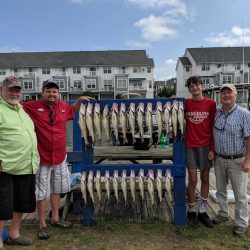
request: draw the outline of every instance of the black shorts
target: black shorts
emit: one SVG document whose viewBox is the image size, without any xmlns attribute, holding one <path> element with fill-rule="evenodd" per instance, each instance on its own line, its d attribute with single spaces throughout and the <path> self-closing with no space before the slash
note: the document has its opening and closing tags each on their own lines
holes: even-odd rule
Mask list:
<svg viewBox="0 0 250 250">
<path fill-rule="evenodd" d="M 36 208 L 35 185 L 35 174 L 21 175 L 13 175 L 1 172 L 0 175 L 0 220 L 9 220 L 13 218 L 13 212 L 28 213 L 34 212 Z"/>
</svg>

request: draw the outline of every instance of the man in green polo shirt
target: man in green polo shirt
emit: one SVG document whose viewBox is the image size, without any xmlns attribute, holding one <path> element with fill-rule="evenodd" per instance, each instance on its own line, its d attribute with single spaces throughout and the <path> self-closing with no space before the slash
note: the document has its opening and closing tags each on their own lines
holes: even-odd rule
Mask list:
<svg viewBox="0 0 250 250">
<path fill-rule="evenodd" d="M 29 116 L 24 111 L 22 107 L 19 103 L 21 99 L 21 82 L 18 78 L 12 77 L 7 77 L 3 82 L 0 88 L 0 249 L 3 249 L 2 233 L 5 221 L 6 220 L 12 220 L 8 236 L 5 242 L 6 244 L 15 245 L 32 245 L 34 241 L 20 234 L 20 226 L 23 213 L 29 213 L 34 212 L 36 208 L 35 187 L 35 173 L 38 167 L 39 161 L 39 155 L 37 149 L 37 141 L 33 123 Z"/>
</svg>

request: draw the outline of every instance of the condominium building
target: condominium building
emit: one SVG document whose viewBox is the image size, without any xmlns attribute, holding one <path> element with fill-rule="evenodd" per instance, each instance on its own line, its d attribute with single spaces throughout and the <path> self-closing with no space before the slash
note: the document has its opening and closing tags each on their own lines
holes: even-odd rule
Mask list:
<svg viewBox="0 0 250 250">
<path fill-rule="evenodd" d="M 153 98 L 153 77 L 154 63 L 153 59 L 148 57 L 145 50 L 124 50 L 116 51 L 109 50 L 107 51 L 76 51 L 54 52 L 24 52 L 0 53 L 0 83 L 6 76 L 14 76 L 21 77 L 23 84 L 23 96 L 24 100 L 40 99 L 43 80 L 52 79 L 56 80 L 60 87 L 61 98 L 64 100 L 73 100 L 80 96 L 83 92 L 90 91 L 94 93 L 99 99 L 112 99 L 122 94 L 137 93 L 146 98 Z"/>
<path fill-rule="evenodd" d="M 219 103 L 219 95 L 218 95 L 220 86 L 225 83 L 234 83 L 238 91 L 238 102 L 244 103 L 244 105 L 249 105 L 250 74 L 250 47 L 216 47 L 206 48 L 200 47 L 202 48 L 187 48 L 183 57 L 179 57 L 176 67 L 177 79 L 177 95 L 185 97 L 189 95 L 188 90 L 186 86 L 186 82 L 189 77 L 193 75 L 200 76 L 204 83 L 204 89 L 208 96 L 212 97 Z"/>
</svg>

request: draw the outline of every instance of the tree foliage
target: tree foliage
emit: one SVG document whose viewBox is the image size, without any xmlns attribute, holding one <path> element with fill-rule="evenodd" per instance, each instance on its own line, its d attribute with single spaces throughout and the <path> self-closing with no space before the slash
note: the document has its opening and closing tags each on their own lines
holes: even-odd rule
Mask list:
<svg viewBox="0 0 250 250">
<path fill-rule="evenodd" d="M 158 96 L 161 97 L 166 97 L 168 98 L 174 95 L 176 95 L 175 89 L 173 88 L 168 87 L 164 87 L 159 93 Z"/>
</svg>

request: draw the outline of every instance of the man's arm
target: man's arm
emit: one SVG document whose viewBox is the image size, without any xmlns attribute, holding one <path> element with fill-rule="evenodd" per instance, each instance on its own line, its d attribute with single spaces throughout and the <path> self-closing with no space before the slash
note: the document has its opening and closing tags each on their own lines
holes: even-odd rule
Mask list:
<svg viewBox="0 0 250 250">
<path fill-rule="evenodd" d="M 87 101 L 94 100 L 95 98 L 88 96 L 80 96 L 72 105 L 73 108 L 75 112 L 78 112 L 80 108 L 81 102 L 83 101 Z"/>
<path fill-rule="evenodd" d="M 242 167 L 241 168 L 243 172 L 249 172 L 250 170 L 250 136 L 249 136 L 247 137 L 246 138 L 246 149 L 245 158 L 242 164 Z"/>
</svg>

